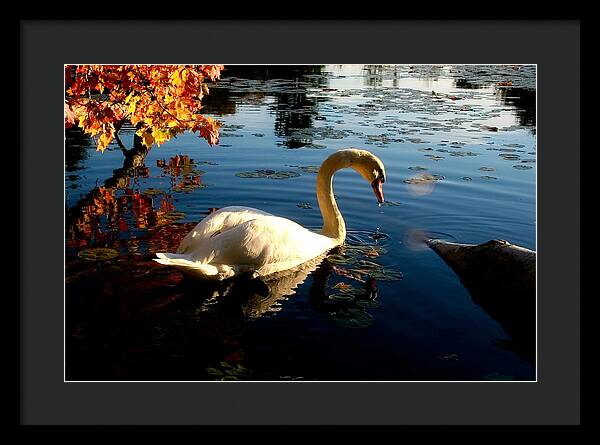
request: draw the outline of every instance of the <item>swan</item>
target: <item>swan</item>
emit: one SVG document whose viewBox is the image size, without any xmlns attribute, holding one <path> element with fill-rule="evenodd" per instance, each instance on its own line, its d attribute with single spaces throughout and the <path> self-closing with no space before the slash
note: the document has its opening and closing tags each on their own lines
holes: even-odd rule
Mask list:
<svg viewBox="0 0 600 445">
<path fill-rule="evenodd" d="M 231 206 L 222 208 L 203 219 L 182 240 L 175 253 L 156 253 L 155 262 L 177 268 L 186 274 L 204 279 L 223 280 L 249 273 L 252 278 L 263 277 L 294 268 L 323 254 L 344 242 L 346 235 L 345 222 L 337 206 L 332 187 L 333 177 L 336 171 L 345 168 L 352 168 L 371 184 L 378 203 L 384 202 L 382 185 L 385 181 L 385 171 L 383 163 L 369 151 L 352 148 L 337 151 L 323 161 L 316 178 L 316 193 L 323 220 L 323 227 L 319 233 L 307 229 L 293 221 L 251 207 Z"/>
</svg>

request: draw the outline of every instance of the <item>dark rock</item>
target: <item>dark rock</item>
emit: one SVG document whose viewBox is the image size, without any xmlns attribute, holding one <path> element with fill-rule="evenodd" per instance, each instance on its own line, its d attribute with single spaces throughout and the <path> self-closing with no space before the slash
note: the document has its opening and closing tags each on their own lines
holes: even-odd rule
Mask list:
<svg viewBox="0 0 600 445">
<path fill-rule="evenodd" d="M 500 324 L 513 341 L 513 349 L 526 359 L 533 361 L 535 354 L 536 318 L 536 252 L 510 243 L 503 240 L 492 240 L 479 245 L 452 243 L 440 240 L 428 240 L 427 245 L 439 254 L 458 276 L 469 292 L 474 302 L 479 305 Z"/>
</svg>

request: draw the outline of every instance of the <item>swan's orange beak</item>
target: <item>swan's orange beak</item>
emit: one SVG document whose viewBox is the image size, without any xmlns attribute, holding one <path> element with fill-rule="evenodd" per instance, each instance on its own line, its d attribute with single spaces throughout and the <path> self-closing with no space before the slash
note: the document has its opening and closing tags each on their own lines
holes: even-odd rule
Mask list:
<svg viewBox="0 0 600 445">
<path fill-rule="evenodd" d="M 372 187 L 375 195 L 379 204 L 384 202 L 384 196 L 382 186 L 383 182 L 381 178 L 376 178 L 371 184 Z"/>
</svg>

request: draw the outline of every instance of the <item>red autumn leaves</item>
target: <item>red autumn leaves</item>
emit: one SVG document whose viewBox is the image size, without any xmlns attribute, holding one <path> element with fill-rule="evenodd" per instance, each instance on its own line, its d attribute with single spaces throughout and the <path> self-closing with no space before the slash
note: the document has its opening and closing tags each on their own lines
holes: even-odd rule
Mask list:
<svg viewBox="0 0 600 445">
<path fill-rule="evenodd" d="M 145 146 L 160 145 L 180 133 L 187 131 L 197 133 L 211 145 L 218 143 L 220 122 L 200 114 L 202 97 L 209 93 L 205 79 L 218 80 L 224 66 L 220 65 L 65 65 L 65 126 L 79 125 L 83 131 L 96 139 L 98 150 L 103 151 L 117 135 L 123 124 L 128 121 L 137 128 L 136 132 Z"/>
</svg>

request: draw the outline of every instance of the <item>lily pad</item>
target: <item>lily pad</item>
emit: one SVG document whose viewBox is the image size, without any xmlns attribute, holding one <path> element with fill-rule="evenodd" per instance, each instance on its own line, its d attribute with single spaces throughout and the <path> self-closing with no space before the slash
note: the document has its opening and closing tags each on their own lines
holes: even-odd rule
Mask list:
<svg viewBox="0 0 600 445">
<path fill-rule="evenodd" d="M 315 166 L 309 165 L 307 166 L 302 166 L 298 167 L 300 170 L 306 173 L 318 173 L 320 168 L 319 166 Z"/>
<path fill-rule="evenodd" d="M 314 143 L 310 143 L 310 144 L 305 145 L 305 147 L 315 149 L 323 149 L 327 148 L 327 146 L 323 144 Z"/>
<path fill-rule="evenodd" d="M 267 176 L 263 173 L 258 172 L 260 171 L 255 171 L 253 172 L 244 172 L 236 173 L 235 175 L 236 177 L 245 178 L 263 178 Z"/>
<path fill-rule="evenodd" d="M 440 175 L 430 174 L 422 174 L 405 180 L 402 182 L 409 184 L 421 184 L 428 183 L 432 181 L 437 181 L 445 179 L 444 176 Z"/>
<path fill-rule="evenodd" d="M 294 171 L 286 171 L 264 170 L 256 170 L 252 172 L 242 172 L 234 174 L 236 177 L 245 178 L 257 178 L 280 179 L 285 179 L 294 177 L 298 177 L 301 175 Z"/>
<path fill-rule="evenodd" d="M 332 264 L 347 265 L 353 263 L 355 260 L 347 255 L 339 254 L 328 255 L 327 260 Z"/>
<path fill-rule="evenodd" d="M 454 152 L 452 152 L 451 151 L 450 156 L 459 157 L 476 156 L 479 154 L 469 151 L 458 151 Z"/>
<path fill-rule="evenodd" d="M 497 180 L 497 178 L 492 176 L 485 175 L 480 177 L 483 179 L 488 180 Z"/>
<path fill-rule="evenodd" d="M 360 309 L 348 308 L 339 310 L 332 314 L 333 321 L 340 326 L 350 328 L 365 328 L 373 324 L 374 320 L 374 317 L 368 313 Z"/>
<path fill-rule="evenodd" d="M 339 302 L 343 302 L 350 301 L 354 300 L 354 296 L 347 294 L 333 294 L 328 296 L 329 301 Z"/>
<path fill-rule="evenodd" d="M 333 286 L 333 288 L 345 293 L 351 293 L 357 290 L 355 287 L 349 284 L 341 282 L 340 282 Z"/>
<path fill-rule="evenodd" d="M 482 125 L 480 128 L 483 130 L 491 131 L 496 132 L 498 131 L 498 127 L 485 125 Z"/>
<path fill-rule="evenodd" d="M 148 188 L 142 193 L 149 196 L 153 196 L 161 194 L 165 194 L 165 192 L 161 190 L 153 188 Z"/>
<path fill-rule="evenodd" d="M 517 155 L 509 154 L 500 154 L 499 156 L 503 158 L 505 160 L 518 160 L 521 158 Z"/>
<path fill-rule="evenodd" d="M 298 203 L 297 206 L 298 207 L 305 209 L 312 209 L 312 207 L 310 203 L 306 202 L 301 202 L 303 203 Z"/>
<path fill-rule="evenodd" d="M 333 268 L 334 273 L 363 283 L 366 281 L 362 279 L 362 274 L 343 268 L 335 266 Z"/>
<path fill-rule="evenodd" d="M 489 167 L 480 167 L 478 170 L 487 172 L 491 172 L 495 171 L 495 168 Z"/>
<path fill-rule="evenodd" d="M 353 297 L 360 298 L 364 298 L 366 292 L 364 288 L 359 288 L 352 285 L 345 283 L 341 282 L 336 284 L 333 288 L 344 295 L 349 295 Z"/>
<path fill-rule="evenodd" d="M 461 178 L 462 180 L 467 181 L 471 181 L 472 179 L 471 177 L 465 176 Z"/>
<path fill-rule="evenodd" d="M 376 269 L 369 272 L 368 274 L 370 277 L 380 281 L 398 281 L 403 279 L 403 275 L 402 272 L 390 269 L 382 268 L 380 269 Z"/>
<path fill-rule="evenodd" d="M 381 254 L 374 248 L 370 248 L 366 253 L 365 251 L 365 256 L 369 257 L 370 258 L 375 258 L 379 256 Z"/>
<path fill-rule="evenodd" d="M 276 172 L 267 176 L 270 179 L 286 179 L 292 177 L 296 177 L 301 176 L 297 173 L 295 172 L 291 172 L 279 171 L 281 172 Z"/>
<path fill-rule="evenodd" d="M 427 170 L 427 168 L 422 166 L 412 166 L 407 168 L 410 170 L 417 171 Z"/>
<path fill-rule="evenodd" d="M 344 245 L 344 255 L 354 260 L 358 260 L 360 256 L 371 258 L 377 257 L 387 253 L 387 250 L 381 246 L 377 245 Z M 375 236 L 375 234 L 372 235 Z"/>
<path fill-rule="evenodd" d="M 358 300 L 354 303 L 358 306 L 365 309 L 370 309 L 377 308 L 381 306 L 380 302 L 376 300 Z"/>
<path fill-rule="evenodd" d="M 403 278 L 403 274 L 399 271 L 390 268 L 386 268 L 379 264 L 372 261 L 364 260 L 359 260 L 348 269 L 355 274 L 366 275 L 377 280 L 384 281 L 398 281 Z"/>
<path fill-rule="evenodd" d="M 119 252 L 117 250 L 109 248 L 89 248 L 78 252 L 77 256 L 83 259 L 93 261 L 99 261 L 111 259 L 119 256 Z"/>
<path fill-rule="evenodd" d="M 225 374 L 221 371 L 215 368 L 210 367 L 205 370 L 210 374 L 217 377 L 223 377 L 224 375 Z"/>
<path fill-rule="evenodd" d="M 218 380 L 224 381 L 233 380 L 233 381 L 242 379 L 246 380 L 248 378 L 249 370 L 243 366 L 239 364 L 233 365 L 224 361 L 220 361 L 220 369 L 215 367 L 210 367 L 206 368 L 206 372 L 213 376 Z"/>
<path fill-rule="evenodd" d="M 181 219 L 185 217 L 187 215 L 183 212 L 174 211 L 166 214 L 164 216 L 165 219 L 170 220 L 172 221 Z"/>
<path fill-rule="evenodd" d="M 520 170 L 525 170 L 532 169 L 532 166 L 520 164 L 516 164 L 518 165 L 513 165 L 513 168 Z"/>
</svg>

